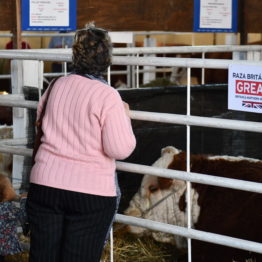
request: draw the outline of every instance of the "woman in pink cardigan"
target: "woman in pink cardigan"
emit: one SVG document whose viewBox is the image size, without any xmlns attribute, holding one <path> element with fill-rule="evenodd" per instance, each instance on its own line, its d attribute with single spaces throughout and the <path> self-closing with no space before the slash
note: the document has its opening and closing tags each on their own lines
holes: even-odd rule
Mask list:
<svg viewBox="0 0 262 262">
<path fill-rule="evenodd" d="M 126 159 L 135 148 L 136 142 L 128 113 L 128 105 L 123 102 L 117 91 L 107 84 L 102 75 L 111 63 L 111 56 L 112 46 L 107 31 L 91 26 L 76 32 L 73 50 L 73 62 L 74 72 L 67 76 L 59 78 L 55 83 L 49 96 L 42 124 L 43 134 L 40 147 L 37 152 L 34 165 L 31 172 L 27 208 L 31 232 L 30 262 L 95 262 L 100 261 L 102 250 L 116 211 L 118 202 L 117 191 L 117 181 L 115 173 L 115 159 Z M 45 93 L 40 100 L 37 112 L 38 119 L 46 97 Z"/>
</svg>

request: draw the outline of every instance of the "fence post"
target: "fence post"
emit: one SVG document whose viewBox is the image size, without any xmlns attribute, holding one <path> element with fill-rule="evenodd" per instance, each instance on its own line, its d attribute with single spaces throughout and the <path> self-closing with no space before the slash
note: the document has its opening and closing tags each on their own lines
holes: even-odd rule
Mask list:
<svg viewBox="0 0 262 262">
<path fill-rule="evenodd" d="M 144 72 L 143 77 L 143 84 L 146 84 L 153 80 L 155 80 L 156 76 L 156 73 L 154 72 Z M 156 45 L 156 39 L 154 38 L 150 38 L 148 35 L 144 40 L 144 46 L 147 47 L 155 47 Z M 143 66 L 143 69 L 146 70 L 155 70 L 156 67 L 154 66 Z M 143 55 L 146 57 L 154 57 L 157 55 L 153 54 L 149 54 L 151 55 Z"/>
<path fill-rule="evenodd" d="M 19 60 L 11 60 L 11 74 L 12 94 L 19 94 L 23 97 L 25 96 L 24 91 L 24 87 L 29 87 L 35 89 L 39 88 L 39 93 L 42 88 L 43 82 L 43 61 Z M 29 139 L 27 147 L 31 147 L 31 141 L 34 136 L 34 129 L 32 125 L 32 116 L 29 115 L 29 111 L 24 108 L 13 108 L 13 138 L 27 138 Z M 26 157 L 14 155 L 13 158 L 13 172 L 12 176 L 15 187 L 21 189 L 22 191 L 27 190 L 27 186 L 29 178 L 31 167 L 31 157 Z"/>
<path fill-rule="evenodd" d="M 23 89 L 23 61 L 21 60 L 12 60 L 11 63 L 11 78 L 12 94 L 22 94 L 23 92 L 22 87 Z M 22 108 L 13 108 L 13 138 L 22 138 L 26 137 L 26 128 L 27 120 L 25 112 L 26 109 Z M 24 161 L 24 157 L 19 155 L 13 155 L 13 165 L 12 178 L 12 182 L 15 187 L 16 188 L 20 188 L 21 184 L 23 167 Z"/>
</svg>

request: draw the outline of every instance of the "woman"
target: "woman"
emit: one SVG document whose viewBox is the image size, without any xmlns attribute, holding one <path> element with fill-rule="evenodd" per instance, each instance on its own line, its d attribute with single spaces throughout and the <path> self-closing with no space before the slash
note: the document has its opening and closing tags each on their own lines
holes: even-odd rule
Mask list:
<svg viewBox="0 0 262 262">
<path fill-rule="evenodd" d="M 31 232 L 30 262 L 81 262 L 86 261 L 94 262 L 99 261 L 108 231 L 117 208 L 117 188 L 115 174 L 115 159 L 124 159 L 130 155 L 134 149 L 136 143 L 128 113 L 128 105 L 123 103 L 118 93 L 103 80 L 102 75 L 111 63 L 111 53 L 112 47 L 107 31 L 89 25 L 86 29 L 76 31 L 75 42 L 72 48 L 74 73 L 58 79 L 55 83 L 49 96 L 42 124 L 43 134 L 42 141 L 35 158 L 35 163 L 31 172 L 27 207 Z M 46 95 L 44 94 L 38 106 L 37 114 L 39 118 Z"/>
</svg>

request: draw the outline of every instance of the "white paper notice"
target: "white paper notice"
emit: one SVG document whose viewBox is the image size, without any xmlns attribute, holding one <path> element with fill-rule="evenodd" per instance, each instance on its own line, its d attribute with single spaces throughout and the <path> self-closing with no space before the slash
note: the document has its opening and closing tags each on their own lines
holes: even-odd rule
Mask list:
<svg viewBox="0 0 262 262">
<path fill-rule="evenodd" d="M 228 29 L 232 28 L 232 0 L 200 0 L 200 28 L 215 28 Z"/>
<path fill-rule="evenodd" d="M 30 26 L 69 26 L 69 0 L 30 0 Z"/>
<path fill-rule="evenodd" d="M 235 65 L 233 64 L 229 66 L 229 72 L 228 95 L 228 108 L 230 109 L 249 112 L 262 113 L 262 66 L 253 66 Z"/>
</svg>

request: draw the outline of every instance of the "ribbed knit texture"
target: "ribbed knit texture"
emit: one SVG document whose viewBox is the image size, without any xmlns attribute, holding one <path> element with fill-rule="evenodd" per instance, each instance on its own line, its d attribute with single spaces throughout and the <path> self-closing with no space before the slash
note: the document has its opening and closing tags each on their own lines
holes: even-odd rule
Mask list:
<svg viewBox="0 0 262 262">
<path fill-rule="evenodd" d="M 129 117 L 127 117 L 121 98 L 117 91 L 111 87 L 96 80 L 91 80 L 85 77 L 77 75 L 70 75 L 57 80 L 49 96 L 42 127 L 44 134 L 42 138 L 42 143 L 37 153 L 34 165 L 31 172 L 30 182 L 37 184 L 68 190 L 85 193 L 107 196 L 116 196 L 115 173 L 115 159 L 124 159 L 130 155 L 134 149 L 136 144 Z M 37 116 L 39 117 L 46 95 L 44 94 L 40 101 L 37 112 Z"/>
</svg>

